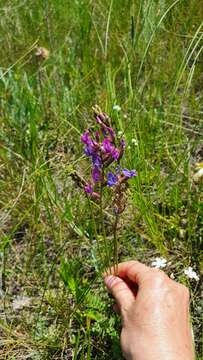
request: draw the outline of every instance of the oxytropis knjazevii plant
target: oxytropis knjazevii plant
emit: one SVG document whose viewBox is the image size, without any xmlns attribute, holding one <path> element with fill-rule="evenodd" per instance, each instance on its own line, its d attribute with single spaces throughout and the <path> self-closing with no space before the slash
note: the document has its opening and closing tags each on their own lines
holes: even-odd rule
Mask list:
<svg viewBox="0 0 203 360">
<path fill-rule="evenodd" d="M 126 203 L 126 191 L 128 187 L 128 180 L 137 175 L 136 171 L 121 167 L 120 163 L 125 151 L 125 142 L 123 138 L 118 138 L 115 131 L 111 126 L 111 120 L 108 115 L 100 110 L 98 106 L 94 108 L 95 126 L 95 131 L 88 129 L 82 134 L 81 141 L 84 145 L 84 153 L 91 161 L 91 173 L 88 181 L 83 180 L 82 184 L 84 191 L 89 198 L 100 204 L 100 220 L 103 224 L 102 229 L 105 244 L 106 254 L 108 261 L 108 266 L 110 266 L 110 257 L 108 253 L 108 249 L 105 231 L 103 215 L 103 199 L 105 192 L 111 190 L 111 205 L 115 218 L 113 226 L 113 233 L 114 239 L 113 244 L 114 252 L 113 257 L 114 267 L 114 271 L 117 272 L 118 260 L 118 252 L 117 229 L 120 214 L 124 211 Z"/>
</svg>

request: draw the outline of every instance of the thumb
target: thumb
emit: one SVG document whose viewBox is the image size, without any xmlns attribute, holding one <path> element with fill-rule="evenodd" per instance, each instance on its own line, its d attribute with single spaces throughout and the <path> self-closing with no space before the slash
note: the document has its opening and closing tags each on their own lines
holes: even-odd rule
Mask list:
<svg viewBox="0 0 203 360">
<path fill-rule="evenodd" d="M 121 310 L 123 309 L 121 308 L 129 308 L 131 305 L 133 301 L 134 303 L 135 298 L 133 293 L 128 286 L 125 281 L 118 277 L 111 275 L 110 276 L 106 276 L 104 280 L 106 286 L 111 293 L 114 297 L 117 303 Z"/>
</svg>

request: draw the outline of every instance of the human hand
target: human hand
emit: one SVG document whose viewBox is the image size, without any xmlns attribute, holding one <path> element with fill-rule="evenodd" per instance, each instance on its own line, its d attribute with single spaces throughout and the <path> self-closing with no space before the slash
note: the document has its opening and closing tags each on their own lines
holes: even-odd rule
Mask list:
<svg viewBox="0 0 203 360">
<path fill-rule="evenodd" d="M 194 359 L 192 338 L 189 321 L 189 292 L 186 287 L 172 280 L 162 271 L 148 267 L 141 263 L 136 261 L 128 261 L 118 265 L 117 277 L 111 268 L 111 275 L 105 275 L 105 284 L 116 300 L 117 304 L 122 320 L 121 345 L 124 357 L 128 360 L 190 360 Z"/>
</svg>

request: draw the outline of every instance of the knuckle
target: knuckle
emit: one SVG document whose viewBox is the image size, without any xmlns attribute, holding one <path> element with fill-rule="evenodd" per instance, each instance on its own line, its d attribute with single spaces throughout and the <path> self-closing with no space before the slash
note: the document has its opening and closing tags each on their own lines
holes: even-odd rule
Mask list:
<svg viewBox="0 0 203 360">
<path fill-rule="evenodd" d="M 129 261 L 128 262 L 128 263 L 131 268 L 140 264 L 139 263 L 137 260 L 131 260 Z"/>
<path fill-rule="evenodd" d="M 177 295 L 186 301 L 186 303 L 189 303 L 190 295 L 189 289 L 185 285 L 178 283 L 174 282 L 174 291 L 176 291 Z"/>
<path fill-rule="evenodd" d="M 153 272 L 152 278 L 153 284 L 155 288 L 163 288 L 161 289 L 165 288 L 165 291 L 169 286 L 170 285 L 168 276 L 162 271 L 157 269 L 156 268 Z"/>
<path fill-rule="evenodd" d="M 161 270 L 153 268 L 149 268 L 151 269 L 149 271 L 145 273 L 145 280 L 148 284 L 150 281 L 151 285 L 152 283 L 154 288 L 163 288 L 164 286 L 165 290 L 170 284 L 170 280 L 169 278 L 165 273 L 165 272 Z"/>
<path fill-rule="evenodd" d="M 168 279 L 169 280 L 168 276 L 161 270 L 155 269 L 153 270 L 154 274 L 154 279 L 158 285 L 159 284 L 167 283 Z"/>
</svg>

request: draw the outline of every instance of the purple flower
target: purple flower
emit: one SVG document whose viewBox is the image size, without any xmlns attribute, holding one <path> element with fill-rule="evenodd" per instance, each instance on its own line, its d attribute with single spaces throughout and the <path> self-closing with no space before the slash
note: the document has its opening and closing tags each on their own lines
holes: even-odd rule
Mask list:
<svg viewBox="0 0 203 360">
<path fill-rule="evenodd" d="M 109 138 L 105 138 L 102 142 L 102 148 L 105 153 L 109 153 L 111 152 L 113 147 L 111 142 Z"/>
<path fill-rule="evenodd" d="M 120 153 L 118 149 L 113 146 L 109 138 L 105 138 L 102 143 L 102 149 L 106 154 L 110 154 L 114 160 L 118 160 Z"/>
<path fill-rule="evenodd" d="M 103 123 L 101 123 L 102 132 L 105 137 L 109 135 L 111 139 L 111 141 L 114 141 L 115 137 L 115 133 L 113 129 L 105 124 Z"/>
<path fill-rule="evenodd" d="M 88 157 L 93 156 L 94 152 L 95 154 L 95 149 L 93 145 L 91 144 L 89 144 L 85 147 L 84 152 Z"/>
<path fill-rule="evenodd" d="M 92 162 L 95 167 L 101 168 L 102 166 L 102 161 L 100 156 L 96 154 L 93 153 L 92 156 Z"/>
<path fill-rule="evenodd" d="M 137 174 L 136 170 L 129 170 L 125 168 L 122 170 L 122 172 L 126 179 L 136 176 L 137 176 Z"/>
<path fill-rule="evenodd" d="M 95 183 L 97 182 L 101 182 L 103 180 L 101 170 L 97 167 L 95 166 L 92 170 L 92 178 Z"/>
<path fill-rule="evenodd" d="M 93 188 L 91 184 L 90 183 L 88 184 L 84 187 L 84 191 L 89 194 L 92 194 L 93 192 Z"/>
<path fill-rule="evenodd" d="M 84 152 L 88 157 L 92 156 L 95 152 L 97 147 L 97 143 L 92 140 L 90 134 L 90 133 L 87 129 L 84 134 L 81 137 L 81 142 L 83 142 L 86 146 L 84 150 Z"/>
<path fill-rule="evenodd" d="M 114 147 L 111 152 L 111 154 L 114 160 L 118 160 L 120 155 L 120 151 L 116 148 Z"/>
<path fill-rule="evenodd" d="M 108 125 L 102 124 L 101 124 L 103 135 L 106 136 L 110 135 L 111 140 L 114 141 L 115 137 L 115 133 L 113 129 L 112 128 L 107 126 Z"/>
<path fill-rule="evenodd" d="M 110 171 L 107 175 L 107 186 L 111 187 L 112 186 L 116 185 L 118 183 L 118 179 L 116 175 L 111 172 Z"/>
<path fill-rule="evenodd" d="M 96 192 L 93 191 L 93 186 L 89 183 L 88 182 L 84 188 L 84 191 L 88 194 L 93 198 L 96 200 L 99 200 L 100 198 L 100 194 Z"/>
<path fill-rule="evenodd" d="M 92 138 L 91 140 L 90 134 L 88 130 L 86 130 L 84 134 L 82 134 L 81 138 L 81 142 L 82 142 L 86 145 L 92 145 L 93 143 Z"/>
</svg>

